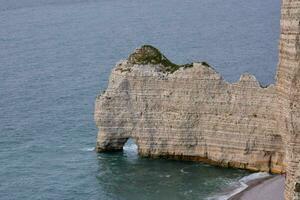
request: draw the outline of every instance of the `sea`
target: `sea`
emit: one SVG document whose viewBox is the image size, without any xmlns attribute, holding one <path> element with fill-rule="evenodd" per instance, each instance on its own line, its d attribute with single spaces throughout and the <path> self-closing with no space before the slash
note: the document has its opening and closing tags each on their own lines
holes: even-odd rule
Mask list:
<svg viewBox="0 0 300 200">
<path fill-rule="evenodd" d="M 132 140 L 126 144 L 123 152 L 107 153 L 96 153 L 94 149 L 98 130 L 95 125 L 93 117 L 95 97 L 106 88 L 111 70 L 118 61 L 126 58 L 136 48 L 144 44 L 150 44 L 160 49 L 171 61 L 180 64 L 196 61 L 206 61 L 222 74 L 226 81 L 236 82 L 242 73 L 247 72 L 254 74 L 262 85 L 274 84 L 278 53 L 280 10 L 280 0 L 149 0 L 0 0 L 0 200 L 168 200 L 189 200 L 226 199 L 224 192 L 231 188 L 239 189 L 246 186 L 241 182 L 250 176 L 261 176 L 242 170 L 221 168 L 194 162 L 143 158 L 138 156 L 136 146 Z"/>
</svg>

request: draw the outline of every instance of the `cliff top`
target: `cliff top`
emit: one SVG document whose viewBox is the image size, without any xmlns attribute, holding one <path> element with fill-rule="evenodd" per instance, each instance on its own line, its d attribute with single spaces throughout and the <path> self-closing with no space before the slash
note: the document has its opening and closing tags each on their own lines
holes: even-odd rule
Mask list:
<svg viewBox="0 0 300 200">
<path fill-rule="evenodd" d="M 161 66 L 163 71 L 172 73 L 179 69 L 180 68 L 189 68 L 194 66 L 191 62 L 190 64 L 178 65 L 173 63 L 168 59 L 156 48 L 150 45 L 143 45 L 143 46 L 135 50 L 128 58 L 128 62 L 132 64 L 142 65 L 151 64 L 155 65 L 159 65 Z M 204 64 L 208 65 L 207 63 Z"/>
</svg>

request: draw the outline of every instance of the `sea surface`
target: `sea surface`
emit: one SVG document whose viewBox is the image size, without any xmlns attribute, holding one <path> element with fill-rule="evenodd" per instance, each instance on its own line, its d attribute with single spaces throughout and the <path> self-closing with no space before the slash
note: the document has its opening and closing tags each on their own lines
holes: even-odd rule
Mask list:
<svg viewBox="0 0 300 200">
<path fill-rule="evenodd" d="M 143 0 L 0 0 L 0 200 L 7 200 L 59 200 L 148 200 L 183 199 L 200 200 L 209 198 L 236 184 L 245 176 L 250 175 L 247 171 L 214 167 L 199 163 L 140 158 L 136 153 L 136 145 L 129 141 L 123 152 L 102 154 L 97 154 L 94 150 L 97 132 L 93 119 L 94 103 L 96 95 L 106 88 L 110 72 L 116 62 L 127 57 L 135 48 L 145 44 L 151 44 L 157 47 L 171 60 L 180 64 L 195 61 L 207 61 L 223 75 L 225 80 L 235 82 L 243 72 L 252 72 L 263 85 L 273 83 L 278 60 L 277 51 L 279 32 L 280 0 L 153 0 L 149 1 Z"/>
</svg>

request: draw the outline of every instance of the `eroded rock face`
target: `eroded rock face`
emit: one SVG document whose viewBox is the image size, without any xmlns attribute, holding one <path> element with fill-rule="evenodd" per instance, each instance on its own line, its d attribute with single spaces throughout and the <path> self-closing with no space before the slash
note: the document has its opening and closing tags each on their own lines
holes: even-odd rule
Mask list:
<svg viewBox="0 0 300 200">
<path fill-rule="evenodd" d="M 124 144 L 130 137 L 136 141 L 140 156 L 163 157 L 207 162 L 215 165 L 278 173 L 287 172 L 285 196 L 286 200 L 300 200 L 300 84 L 300 0 L 282 0 L 282 9 L 280 45 L 279 61 L 276 84 L 263 89 L 253 75 L 243 74 L 238 82 L 232 84 L 225 82 L 219 74 L 205 62 L 182 65 L 177 65 L 171 62 L 156 49 L 150 46 L 144 46 L 131 54 L 127 60 L 121 62 L 113 69 L 107 90 L 96 98 L 95 119 L 99 132 L 97 140 L 97 152 L 122 150 Z"/>
<path fill-rule="evenodd" d="M 180 67 L 172 73 L 166 72 L 164 64 L 149 62 L 138 64 L 132 63 L 132 58 L 139 52 L 145 52 L 143 47 L 131 55 L 128 60 L 119 63 L 112 72 L 107 90 L 96 101 L 95 120 L 100 131 L 97 143 L 97 151 L 121 150 L 128 138 L 132 138 L 136 141 L 140 155 L 145 156 L 160 156 L 203 161 L 219 165 L 263 171 L 282 172 L 284 149 L 281 135 L 277 132 L 276 115 L 276 98 L 275 87 L 272 85 L 263 89 L 253 75 L 247 74 L 242 75 L 239 82 L 232 84 L 226 83 L 217 72 L 205 63 L 194 63 L 189 67 Z"/>
<path fill-rule="evenodd" d="M 279 59 L 279 64 L 277 74 L 277 84 L 276 84 L 278 96 L 278 100 L 280 109 L 278 114 L 279 118 L 278 122 L 279 128 L 279 132 L 283 135 L 286 152 L 286 157 L 287 173 L 285 198 L 289 200 L 295 199 L 299 200 L 300 198 L 299 188 L 300 178 L 300 0 L 283 0 L 282 3 L 281 29 Z"/>
</svg>

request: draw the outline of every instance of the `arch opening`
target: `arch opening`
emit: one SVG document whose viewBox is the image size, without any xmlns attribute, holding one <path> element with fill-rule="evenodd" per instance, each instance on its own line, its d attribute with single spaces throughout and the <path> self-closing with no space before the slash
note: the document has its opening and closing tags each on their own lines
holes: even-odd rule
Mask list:
<svg viewBox="0 0 300 200">
<path fill-rule="evenodd" d="M 132 155 L 138 155 L 138 146 L 136 142 L 133 138 L 128 138 L 126 142 L 124 143 L 123 147 L 123 151 L 125 154 Z"/>
</svg>

